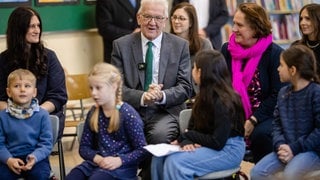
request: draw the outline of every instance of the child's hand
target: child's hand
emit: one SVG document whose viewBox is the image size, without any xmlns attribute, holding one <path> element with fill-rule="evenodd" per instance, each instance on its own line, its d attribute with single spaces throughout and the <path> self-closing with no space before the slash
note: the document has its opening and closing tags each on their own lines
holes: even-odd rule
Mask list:
<svg viewBox="0 0 320 180">
<path fill-rule="evenodd" d="M 279 146 L 277 154 L 278 154 L 278 156 L 279 160 L 280 160 L 284 163 L 286 164 L 294 157 L 292 152 L 290 146 L 286 144 L 283 144 Z"/>
<path fill-rule="evenodd" d="M 120 157 L 116 157 L 108 156 L 109 157 L 104 157 L 102 161 L 99 162 L 99 167 L 103 168 L 104 169 L 113 170 L 118 168 L 122 165 L 122 161 Z"/>
<path fill-rule="evenodd" d="M 184 151 L 193 151 L 197 148 L 201 147 L 201 145 L 197 144 L 190 144 L 183 146 L 181 149 Z"/>
<path fill-rule="evenodd" d="M 24 167 L 23 169 L 24 171 L 31 170 L 34 165 L 36 161 L 36 159 L 34 155 L 29 155 L 27 158 L 27 163 Z"/>
<path fill-rule="evenodd" d="M 169 144 L 174 145 L 179 145 L 178 141 L 176 140 L 173 141 Z"/>
<path fill-rule="evenodd" d="M 18 158 L 10 158 L 7 160 L 7 164 L 10 170 L 11 170 L 16 174 L 20 174 L 22 169 L 23 169 L 24 165 L 24 164 L 23 160 L 22 160 Z"/>
</svg>

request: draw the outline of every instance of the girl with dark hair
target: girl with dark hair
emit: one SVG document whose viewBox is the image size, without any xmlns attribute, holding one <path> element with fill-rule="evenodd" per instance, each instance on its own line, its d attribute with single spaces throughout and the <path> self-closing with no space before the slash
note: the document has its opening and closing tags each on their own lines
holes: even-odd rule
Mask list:
<svg viewBox="0 0 320 180">
<path fill-rule="evenodd" d="M 40 16 L 36 11 L 29 7 L 17 7 L 11 14 L 8 21 L 8 25 L 6 33 L 7 43 L 7 50 L 6 50 L 0 54 L 0 109 L 5 109 L 7 106 L 7 101 L 8 97 L 6 93 L 7 78 L 10 72 L 16 69 L 21 68 L 30 70 L 37 78 L 37 98 L 41 107 L 48 111 L 50 114 L 54 114 L 58 116 L 60 120 L 60 124 L 59 137 L 61 137 L 63 132 L 65 117 L 63 113 L 63 108 L 67 100 L 64 71 L 55 53 L 51 50 L 45 48 L 41 40 L 42 28 L 42 22 Z"/>
<path fill-rule="evenodd" d="M 245 153 L 244 130 L 244 124 L 245 116 L 239 95 L 233 89 L 231 83 L 231 78 L 224 57 L 220 52 L 213 50 L 204 50 L 199 52 L 196 56 L 192 74 L 195 82 L 199 84 L 200 90 L 196 97 L 188 127 L 178 138 L 170 144 L 180 145 L 182 150 L 187 152 L 174 153 L 164 157 L 153 157 L 151 166 L 152 180 L 171 179 L 188 179 L 193 180 L 195 176 L 202 176 L 210 172 L 218 171 L 228 169 L 239 167 Z"/>
<path fill-rule="evenodd" d="M 273 151 L 260 160 L 251 171 L 251 179 L 255 180 L 272 179 L 276 179 L 273 175 L 280 171 L 283 171 L 283 179 L 293 180 L 298 179 L 306 179 L 302 176 L 309 172 L 320 168 L 320 126 L 320 88 L 315 57 L 312 51 L 304 45 L 294 45 L 282 53 L 278 69 L 281 82 L 289 82 L 290 84 L 282 88 L 279 92 L 277 100 L 277 105 L 274 112 L 273 131 Z"/>
</svg>

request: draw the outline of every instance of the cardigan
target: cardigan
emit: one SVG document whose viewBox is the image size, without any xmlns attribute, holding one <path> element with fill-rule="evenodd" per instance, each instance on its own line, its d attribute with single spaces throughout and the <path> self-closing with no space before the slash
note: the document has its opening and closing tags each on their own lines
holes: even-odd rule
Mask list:
<svg viewBox="0 0 320 180">
<path fill-rule="evenodd" d="M 279 93 L 277 101 L 277 106 L 274 114 L 275 118 L 273 122 L 273 147 L 276 152 L 278 148 L 281 144 L 288 144 L 294 155 L 304 152 L 309 151 L 314 151 L 320 156 L 320 91 L 320 85 L 316 83 L 312 82 L 304 88 L 298 91 L 292 91 L 292 84 L 282 88 Z"/>
<path fill-rule="evenodd" d="M 264 121 L 273 119 L 273 113 L 276 102 L 277 97 L 279 90 L 287 83 L 281 83 L 277 69 L 280 63 L 280 55 L 283 50 L 279 45 L 273 43 L 265 50 L 257 67 L 260 73 L 259 76 L 261 88 L 261 103 L 257 109 L 253 114 L 257 119 L 259 123 Z M 221 51 L 225 58 L 229 69 L 230 73 L 232 73 L 232 69 L 231 65 L 232 58 L 227 48 L 229 43 L 225 43 L 222 47 Z"/>
</svg>

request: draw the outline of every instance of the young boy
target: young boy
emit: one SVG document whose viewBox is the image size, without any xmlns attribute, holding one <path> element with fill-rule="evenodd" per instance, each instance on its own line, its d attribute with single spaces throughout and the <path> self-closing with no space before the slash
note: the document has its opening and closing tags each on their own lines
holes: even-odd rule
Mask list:
<svg viewBox="0 0 320 180">
<path fill-rule="evenodd" d="M 48 178 L 50 174 L 50 166 L 48 156 L 50 155 L 53 145 L 53 138 L 50 118 L 48 112 L 40 107 L 36 98 L 37 91 L 36 86 L 36 78 L 29 70 L 21 69 L 17 69 L 9 74 L 7 83 L 8 105 L 5 110 L 0 111 L 0 178 L 9 180 L 18 178 L 43 180 Z"/>
</svg>

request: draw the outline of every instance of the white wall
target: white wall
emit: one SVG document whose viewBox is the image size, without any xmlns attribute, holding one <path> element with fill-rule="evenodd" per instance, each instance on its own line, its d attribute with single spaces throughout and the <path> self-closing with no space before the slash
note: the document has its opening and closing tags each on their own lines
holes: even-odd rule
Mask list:
<svg viewBox="0 0 320 180">
<path fill-rule="evenodd" d="M 51 49 L 55 51 L 63 67 L 71 74 L 88 73 L 95 63 L 103 61 L 103 46 L 101 36 L 98 34 L 96 29 L 91 30 L 80 31 L 66 32 L 61 32 L 43 33 L 42 40 L 47 48 Z M 0 36 L 0 50 L 2 53 L 6 48 L 6 41 L 5 36 Z"/>
</svg>

